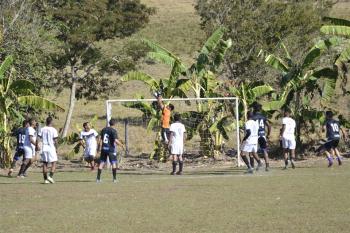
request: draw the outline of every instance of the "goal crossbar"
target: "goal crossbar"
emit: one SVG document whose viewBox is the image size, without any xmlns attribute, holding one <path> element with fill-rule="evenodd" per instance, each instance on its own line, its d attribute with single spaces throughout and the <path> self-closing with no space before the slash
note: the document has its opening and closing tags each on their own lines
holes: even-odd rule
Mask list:
<svg viewBox="0 0 350 233">
<path fill-rule="evenodd" d="M 243 164 L 240 153 L 240 138 L 239 117 L 239 98 L 237 97 L 214 97 L 212 98 L 170 98 L 172 99 L 167 98 L 161 99 L 164 101 L 198 101 L 219 100 L 234 100 L 235 102 L 235 116 L 236 120 L 237 148 L 237 153 L 238 165 L 239 167 L 243 165 Z M 112 118 L 112 106 L 111 108 L 112 103 L 116 103 L 137 102 L 153 102 L 158 100 L 156 99 L 112 99 L 110 100 L 106 100 L 106 123 L 108 127 L 109 123 L 109 122 Z"/>
</svg>

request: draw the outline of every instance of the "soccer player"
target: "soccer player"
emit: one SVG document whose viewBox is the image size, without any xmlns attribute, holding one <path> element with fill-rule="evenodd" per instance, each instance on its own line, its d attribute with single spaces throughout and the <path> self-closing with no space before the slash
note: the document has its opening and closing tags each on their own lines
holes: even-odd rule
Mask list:
<svg viewBox="0 0 350 233">
<path fill-rule="evenodd" d="M 296 142 L 294 133 L 295 133 L 296 124 L 295 120 L 290 117 L 290 111 L 285 109 L 284 113 L 284 117 L 282 120 L 282 129 L 280 135 L 280 136 L 282 140 L 282 145 L 284 152 L 285 165 L 284 169 L 288 169 L 288 161 L 289 153 L 291 158 L 290 159 L 293 170 L 295 167 L 295 162 L 294 164 L 295 156 Z"/>
<path fill-rule="evenodd" d="M 35 119 L 30 119 L 28 122 L 28 126 L 26 129 L 24 144 L 23 151 L 24 149 L 24 158 L 25 158 L 22 163 L 20 170 L 17 177 L 24 178 L 27 170 L 30 167 L 32 163 L 33 156 L 35 156 L 35 152 L 37 147 L 36 134 L 36 130 L 33 128 L 37 125 Z"/>
<path fill-rule="evenodd" d="M 96 155 L 97 147 L 97 140 L 98 133 L 93 129 L 91 127 L 88 121 L 82 124 L 84 129 L 80 134 L 80 142 L 84 149 L 84 158 L 90 165 L 91 170 L 93 171 L 95 166 L 94 160 Z"/>
<path fill-rule="evenodd" d="M 169 127 L 170 127 L 170 123 L 171 113 L 174 109 L 174 107 L 172 104 L 166 105 L 165 106 L 162 100 L 162 96 L 159 94 L 157 94 L 157 100 L 158 104 L 162 111 L 161 126 L 162 126 L 161 133 L 162 141 L 166 144 L 168 144 L 170 132 Z"/>
<path fill-rule="evenodd" d="M 333 164 L 333 158 L 335 154 L 339 165 L 339 166 L 343 164 L 342 163 L 339 151 L 337 148 L 338 145 L 340 140 L 340 131 L 342 132 L 344 140 L 347 141 L 346 133 L 345 132 L 341 127 L 339 121 L 333 119 L 333 113 L 332 111 L 328 111 L 324 114 L 326 115 L 326 120 L 322 128 L 322 132 L 326 131 L 326 135 L 327 139 L 326 143 L 323 146 L 329 163 L 327 167 L 331 167 Z"/>
<path fill-rule="evenodd" d="M 257 161 L 258 162 L 258 166 L 256 170 L 260 170 L 259 169 L 262 165 L 261 161 L 257 154 L 258 135 L 259 127 L 258 123 L 254 120 L 253 121 L 253 116 L 254 116 L 252 112 L 248 112 L 247 115 L 248 120 L 245 124 L 245 135 L 242 141 L 242 151 L 241 156 L 243 160 L 247 166 L 248 170 L 249 173 L 253 173 L 253 168 L 248 160 L 248 156 L 252 155 Z"/>
<path fill-rule="evenodd" d="M 54 173 L 56 168 L 57 157 L 57 153 L 56 149 L 57 145 L 58 133 L 57 131 L 52 125 L 53 120 L 51 116 L 46 119 L 46 126 L 40 129 L 40 131 L 38 135 L 39 137 L 42 141 L 41 156 L 41 160 L 43 164 L 43 173 L 44 183 L 46 184 L 55 182 L 53 178 Z M 49 163 L 51 166 L 49 176 L 47 175 Z"/>
<path fill-rule="evenodd" d="M 116 177 L 117 163 L 117 145 L 118 145 L 124 148 L 124 145 L 119 141 L 117 132 L 115 128 L 116 126 L 116 122 L 113 118 L 109 122 L 109 126 L 102 129 L 101 133 L 101 137 L 98 144 L 98 151 L 101 151 L 99 167 L 98 168 L 97 177 L 96 181 L 97 183 L 101 182 L 101 175 L 104 164 L 105 163 L 107 162 L 107 158 L 108 158 L 112 165 L 113 182 L 116 183 L 117 181 Z"/>
<path fill-rule="evenodd" d="M 14 134 L 15 137 L 16 135 L 17 142 L 16 151 L 8 173 L 8 175 L 10 178 L 12 174 L 14 169 L 15 169 L 17 161 L 22 157 L 23 157 L 23 161 L 25 159 L 24 156 L 24 144 L 26 132 L 26 128 L 28 127 L 28 121 L 24 120 L 21 128 L 18 128 Z"/>
<path fill-rule="evenodd" d="M 266 166 L 265 171 L 269 171 L 269 159 L 267 149 L 267 139 L 269 138 L 271 130 L 271 126 L 267 118 L 261 113 L 262 109 L 262 105 L 258 104 L 254 106 L 254 113 L 253 120 L 254 120 L 258 123 L 259 127 L 258 134 L 258 140 L 259 148 L 263 151 L 264 155 L 265 164 Z M 265 137 L 265 130 L 267 126 L 267 133 Z M 254 158 L 253 160 L 251 156 L 251 163 L 252 161 L 254 162 Z M 250 166 L 254 167 L 254 163 Z"/>
<path fill-rule="evenodd" d="M 180 114 L 176 113 L 174 116 L 174 120 L 175 122 L 171 124 L 170 129 L 169 148 L 171 153 L 172 161 L 173 159 L 172 165 L 173 169 L 171 173 L 171 175 L 182 175 L 183 167 L 183 158 L 185 134 L 186 130 L 184 125 L 180 122 L 181 116 L 180 118 Z M 177 173 L 176 171 L 177 161 L 179 161 L 179 170 Z"/>
</svg>

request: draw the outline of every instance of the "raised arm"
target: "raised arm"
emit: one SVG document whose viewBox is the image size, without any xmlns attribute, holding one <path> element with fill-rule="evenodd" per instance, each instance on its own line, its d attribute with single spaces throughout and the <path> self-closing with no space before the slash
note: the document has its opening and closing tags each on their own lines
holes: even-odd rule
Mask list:
<svg viewBox="0 0 350 233">
<path fill-rule="evenodd" d="M 165 107 L 163 103 L 162 97 L 160 94 L 157 99 L 158 106 L 162 109 Z"/>
</svg>

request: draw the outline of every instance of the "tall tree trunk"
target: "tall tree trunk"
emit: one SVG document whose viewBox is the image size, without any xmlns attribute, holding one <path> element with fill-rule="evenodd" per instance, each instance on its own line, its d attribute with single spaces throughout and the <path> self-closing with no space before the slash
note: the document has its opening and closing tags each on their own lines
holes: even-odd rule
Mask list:
<svg viewBox="0 0 350 233">
<path fill-rule="evenodd" d="M 71 70 L 72 80 L 72 84 L 71 88 L 70 97 L 69 108 L 67 113 L 63 131 L 62 133 L 62 137 L 66 137 L 69 129 L 70 127 L 71 120 L 73 113 L 76 100 L 75 96 L 76 94 L 76 88 L 77 82 L 76 84 L 77 79 L 76 72 L 76 68 L 72 66 Z"/>
</svg>

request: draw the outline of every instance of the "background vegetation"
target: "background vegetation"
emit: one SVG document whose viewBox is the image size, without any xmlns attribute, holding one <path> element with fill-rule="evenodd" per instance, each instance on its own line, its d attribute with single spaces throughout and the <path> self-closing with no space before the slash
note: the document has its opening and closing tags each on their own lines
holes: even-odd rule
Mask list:
<svg viewBox="0 0 350 233">
<path fill-rule="evenodd" d="M 282 44 L 287 48 L 295 61 L 299 61 L 320 38 L 327 38 L 326 34 L 321 34 L 320 27 L 327 22 L 321 20 L 323 16 L 330 16 L 348 18 L 349 3 L 339 0 L 334 6 L 331 1 L 286 1 L 282 3 L 273 1 L 232 1 L 182 0 L 171 3 L 159 0 L 144 0 L 136 3 L 142 11 L 134 14 L 140 14 L 144 22 L 135 27 L 133 31 L 123 31 L 126 35 L 121 35 L 118 30 L 126 25 L 121 20 L 117 30 L 107 27 L 102 36 L 96 36 L 96 28 L 78 27 L 79 22 L 92 24 L 91 17 L 85 14 L 95 7 L 93 1 L 83 1 L 85 5 L 81 9 L 69 8 L 74 1 L 61 1 L 57 12 L 53 11 L 50 1 L 17 1 L 7 0 L 1 2 L 0 7 L 4 21 L 2 28 L 3 34 L 3 42 L 0 53 L 2 61 L 9 54 L 14 55 L 14 66 L 20 77 L 31 80 L 35 85 L 36 93 L 45 96 L 66 108 L 73 100 L 69 97 L 73 72 L 73 65 L 63 62 L 69 53 L 63 53 L 68 39 L 76 50 L 81 45 L 77 41 L 85 40 L 89 52 L 80 69 L 76 71 L 77 77 L 81 77 L 88 73 L 90 67 L 94 66 L 94 74 L 87 80 L 82 79 L 77 88 L 76 111 L 72 112 L 72 127 L 68 128 L 68 132 L 72 132 L 76 125 L 92 118 L 97 114 L 99 119 L 95 124 L 98 129 L 104 126 L 104 97 L 113 98 L 132 98 L 138 93 L 150 98 L 149 88 L 138 82 L 129 82 L 121 84 L 119 81 L 122 74 L 132 68 L 148 74 L 158 80 L 169 75 L 169 70 L 166 65 L 156 63 L 145 56 L 150 49 L 139 41 L 146 38 L 157 43 L 182 59 L 184 65 L 190 67 L 195 60 L 202 45 L 209 35 L 219 26 L 227 27 L 225 39 L 232 38 L 232 45 L 222 66 L 216 72 L 219 79 L 228 92 L 230 87 L 240 87 L 242 80 L 247 85 L 262 85 L 251 83 L 259 80 L 269 84 L 278 92 L 280 88 L 280 74 L 264 64 L 264 59 L 258 58 L 257 53 L 261 49 L 282 57 L 285 50 Z M 330 100 L 330 106 L 349 119 L 349 104 L 348 97 L 344 97 L 339 84 L 336 84 L 335 98 Z M 321 67 L 325 65 L 332 65 L 332 59 L 341 47 L 329 51 L 315 63 L 315 67 Z M 56 126 L 61 129 L 68 112 L 53 114 L 57 117 Z M 62 28 L 69 17 L 72 28 Z M 135 6 L 133 1 L 124 0 L 124 6 Z M 107 19 L 104 24 L 115 24 Z M 116 10 L 121 5 L 114 5 Z M 89 88 L 85 90 L 84 82 Z M 115 1 L 107 1 L 113 5 Z M 75 18 L 71 15 L 80 16 Z"/>
</svg>

